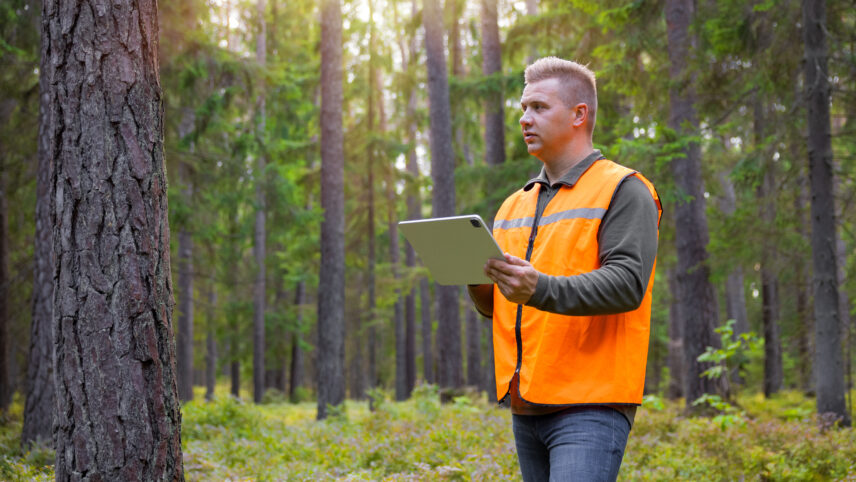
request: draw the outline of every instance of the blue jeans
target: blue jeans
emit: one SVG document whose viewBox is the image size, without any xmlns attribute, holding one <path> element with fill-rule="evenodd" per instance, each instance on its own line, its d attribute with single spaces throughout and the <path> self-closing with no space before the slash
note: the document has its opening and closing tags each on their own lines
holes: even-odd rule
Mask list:
<svg viewBox="0 0 856 482">
<path fill-rule="evenodd" d="M 602 406 L 582 406 L 569 408 L 552 414 L 531 416 L 523 415 L 513 415 L 513 431 L 522 475 L 525 482 L 548 481 L 552 482 L 571 481 L 616 481 L 630 430 L 630 423 L 621 413 L 611 408 Z"/>
</svg>

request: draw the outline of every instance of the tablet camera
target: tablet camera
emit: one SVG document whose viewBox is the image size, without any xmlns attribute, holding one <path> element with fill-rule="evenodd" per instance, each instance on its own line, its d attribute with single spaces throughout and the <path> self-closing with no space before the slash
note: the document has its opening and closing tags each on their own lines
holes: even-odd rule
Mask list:
<svg viewBox="0 0 856 482">
<path fill-rule="evenodd" d="M 470 222 L 473 227 L 477 228 L 481 227 L 481 226 L 478 220 L 472 219 L 470 219 Z"/>
</svg>

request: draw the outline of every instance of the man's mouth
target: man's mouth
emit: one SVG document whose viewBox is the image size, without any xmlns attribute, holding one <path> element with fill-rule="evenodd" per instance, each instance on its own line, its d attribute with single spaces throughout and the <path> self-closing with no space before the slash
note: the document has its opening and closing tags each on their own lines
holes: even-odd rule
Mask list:
<svg viewBox="0 0 856 482">
<path fill-rule="evenodd" d="M 533 133 L 529 132 L 524 132 L 524 141 L 527 142 L 533 141 L 537 136 Z"/>
</svg>

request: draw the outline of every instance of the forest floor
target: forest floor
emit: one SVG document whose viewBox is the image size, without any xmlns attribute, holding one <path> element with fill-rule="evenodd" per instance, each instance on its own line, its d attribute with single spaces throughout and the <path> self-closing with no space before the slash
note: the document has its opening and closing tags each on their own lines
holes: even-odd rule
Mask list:
<svg viewBox="0 0 856 482">
<path fill-rule="evenodd" d="M 440 405 L 434 386 L 419 387 L 411 400 L 399 403 L 387 401 L 379 403 L 375 412 L 369 412 L 366 402 L 346 402 L 345 407 L 323 422 L 315 422 L 315 403 L 290 404 L 273 396 L 268 404 L 254 405 L 225 396 L 226 385 L 217 388 L 225 394 L 206 404 L 199 391 L 196 400 L 183 406 L 182 436 L 186 479 L 192 480 L 519 480 L 509 412 L 489 405 L 485 400 L 456 399 L 452 404 Z M 643 407 L 638 411 L 618 480 L 856 480 L 856 430 L 835 428 L 821 430 L 814 412 L 814 401 L 794 392 L 786 392 L 766 401 L 760 394 L 739 397 L 739 406 L 718 417 L 686 418 L 679 403 L 648 396 Z M 43 448 L 25 452 L 20 449 L 21 403 L 17 399 L 0 428 L 0 480 L 53 480 L 53 451 Z"/>
</svg>

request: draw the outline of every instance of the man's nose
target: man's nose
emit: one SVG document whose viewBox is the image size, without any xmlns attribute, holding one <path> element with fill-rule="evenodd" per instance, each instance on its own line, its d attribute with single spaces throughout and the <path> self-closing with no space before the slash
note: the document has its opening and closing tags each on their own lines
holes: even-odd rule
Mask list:
<svg viewBox="0 0 856 482">
<path fill-rule="evenodd" d="M 524 111 L 522 115 L 519 120 L 520 125 L 525 128 L 526 127 L 530 125 L 531 125 L 531 120 L 527 112 Z"/>
</svg>

